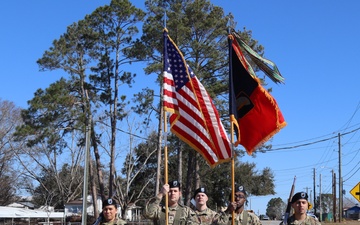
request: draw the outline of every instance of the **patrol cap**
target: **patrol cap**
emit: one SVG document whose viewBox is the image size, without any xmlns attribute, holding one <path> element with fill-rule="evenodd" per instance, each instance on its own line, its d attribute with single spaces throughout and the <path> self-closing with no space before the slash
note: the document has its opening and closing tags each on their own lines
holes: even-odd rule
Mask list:
<svg viewBox="0 0 360 225">
<path fill-rule="evenodd" d="M 245 186 L 239 185 L 235 187 L 234 193 L 241 192 L 246 196 L 247 195 L 244 187 Z M 230 192 L 229 196 L 229 200 L 231 200 L 232 196 Z"/>
<path fill-rule="evenodd" d="M 169 184 L 170 188 L 174 188 L 178 187 L 180 190 L 180 182 L 176 180 L 169 182 Z"/>
<path fill-rule="evenodd" d="M 103 208 L 110 205 L 114 205 L 116 209 L 117 207 L 117 203 L 114 199 L 110 198 L 109 198 L 103 201 Z"/>
<path fill-rule="evenodd" d="M 193 198 L 195 198 L 198 193 L 203 193 L 207 195 L 207 193 L 205 187 L 201 187 L 195 190 Z"/>
<path fill-rule="evenodd" d="M 292 198 L 291 203 L 293 203 L 299 200 L 300 199 L 305 199 L 307 202 L 308 198 L 308 194 L 305 192 L 299 192 L 295 194 Z"/>
<path fill-rule="evenodd" d="M 246 191 L 244 187 L 245 186 L 240 185 L 238 186 L 236 186 L 235 190 L 235 194 L 237 192 L 241 192 L 245 194 L 246 195 L 247 195 Z"/>
</svg>

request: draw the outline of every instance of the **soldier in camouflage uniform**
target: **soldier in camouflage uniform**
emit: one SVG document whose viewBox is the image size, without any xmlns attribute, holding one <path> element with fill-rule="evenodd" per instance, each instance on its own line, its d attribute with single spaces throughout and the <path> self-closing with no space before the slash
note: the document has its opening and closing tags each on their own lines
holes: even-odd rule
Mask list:
<svg viewBox="0 0 360 225">
<path fill-rule="evenodd" d="M 294 214 L 290 217 L 289 217 L 287 221 L 287 225 L 322 225 L 319 221 L 312 217 L 308 215 L 307 214 L 308 209 L 310 209 L 310 204 L 308 201 L 308 194 L 305 192 L 298 192 L 292 197 L 291 201 L 291 205 L 294 210 Z"/>
<path fill-rule="evenodd" d="M 244 203 L 245 205 L 247 195 L 245 190 L 243 186 L 237 186 L 235 190 L 235 202 L 230 202 L 225 212 L 229 214 L 230 213 L 228 225 L 232 224 L 232 213 L 233 211 L 235 216 L 234 221 L 234 225 L 261 225 L 261 221 L 260 220 L 254 213 L 244 210 Z"/>
<path fill-rule="evenodd" d="M 124 225 L 128 223 L 126 221 L 119 218 L 118 217 L 117 204 L 115 200 L 110 198 L 103 201 L 102 218 L 102 219 L 100 223 L 102 225 Z"/>
<path fill-rule="evenodd" d="M 195 207 L 196 207 L 195 211 L 197 218 L 195 219 L 197 219 L 196 223 L 208 225 L 213 224 L 213 225 L 220 224 L 227 224 L 228 220 L 228 216 L 224 213 L 218 213 L 212 210 L 207 207 L 208 196 L 207 195 L 205 187 L 201 187 L 197 189 L 196 188 L 193 198 L 195 202 Z"/>
<path fill-rule="evenodd" d="M 162 198 L 168 193 L 168 225 L 187 225 L 195 223 L 195 212 L 190 208 L 186 206 L 179 204 L 178 202 L 181 196 L 181 189 L 179 181 L 173 181 L 168 184 L 164 185 L 158 195 L 151 199 L 146 203 L 145 212 L 145 216 L 150 219 L 154 220 L 154 225 L 165 225 L 166 221 L 165 220 L 165 211 L 166 213 L 165 207 L 160 205 Z"/>
</svg>

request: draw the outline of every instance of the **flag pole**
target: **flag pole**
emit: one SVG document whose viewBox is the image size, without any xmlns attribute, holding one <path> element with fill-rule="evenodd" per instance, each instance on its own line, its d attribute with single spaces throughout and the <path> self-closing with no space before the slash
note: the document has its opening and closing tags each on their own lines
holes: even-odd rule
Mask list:
<svg viewBox="0 0 360 225">
<path fill-rule="evenodd" d="M 164 144 L 165 142 L 164 149 L 164 174 L 165 184 L 169 183 L 168 182 L 168 156 L 167 139 L 167 115 L 165 110 L 163 110 L 164 114 Z M 165 224 L 168 225 L 168 194 L 166 194 L 165 197 Z"/>
<path fill-rule="evenodd" d="M 232 42 L 233 38 L 231 34 L 230 33 L 230 20 L 229 18 L 228 25 L 228 39 L 229 59 L 229 111 L 230 119 L 231 149 L 231 202 L 235 202 L 235 196 L 234 198 L 235 192 L 235 164 L 234 143 L 234 125 L 232 117 L 233 97 L 234 97 L 232 91 L 233 93 L 232 80 L 233 75 L 232 66 Z M 235 223 L 235 211 L 236 210 L 232 211 L 232 219 L 231 224 L 234 225 Z"/>
<path fill-rule="evenodd" d="M 167 116 L 166 111 L 167 110 L 163 109 L 164 127 L 164 183 L 167 184 L 168 184 L 168 157 L 167 138 Z M 169 224 L 168 217 L 168 194 L 166 194 L 165 199 L 165 225 L 167 225 Z M 166 22 L 167 18 L 165 4 L 164 6 L 164 30 L 166 30 Z M 166 48 L 165 38 L 164 36 L 164 53 L 167 47 Z M 163 54 L 163 60 L 165 60 L 165 56 Z M 165 66 L 165 62 L 163 62 L 164 68 Z M 163 71 L 167 71 L 165 67 Z"/>
<path fill-rule="evenodd" d="M 235 194 L 235 165 L 234 154 L 232 155 L 231 164 L 231 173 L 232 189 L 231 198 L 231 202 L 234 202 L 235 200 L 234 196 Z M 232 225 L 236 224 L 235 223 L 235 211 L 232 211 Z M 232 135 L 232 140 L 234 137 L 234 135 Z M 232 153 L 233 151 L 233 146 L 232 148 Z"/>
</svg>

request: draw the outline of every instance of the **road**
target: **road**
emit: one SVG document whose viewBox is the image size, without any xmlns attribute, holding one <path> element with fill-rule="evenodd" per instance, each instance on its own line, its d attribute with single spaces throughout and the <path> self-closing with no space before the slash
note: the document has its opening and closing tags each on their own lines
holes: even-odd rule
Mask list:
<svg viewBox="0 0 360 225">
<path fill-rule="evenodd" d="M 281 221 L 277 220 L 261 220 L 262 225 L 279 225 Z"/>
</svg>

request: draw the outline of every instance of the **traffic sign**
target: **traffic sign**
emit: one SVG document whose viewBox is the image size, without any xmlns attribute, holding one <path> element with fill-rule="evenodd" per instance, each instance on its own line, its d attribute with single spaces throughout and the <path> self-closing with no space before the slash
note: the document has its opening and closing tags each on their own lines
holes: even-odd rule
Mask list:
<svg viewBox="0 0 360 225">
<path fill-rule="evenodd" d="M 360 181 L 350 192 L 350 194 L 360 202 Z"/>
</svg>

